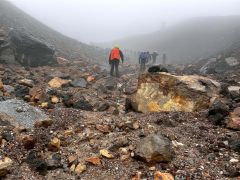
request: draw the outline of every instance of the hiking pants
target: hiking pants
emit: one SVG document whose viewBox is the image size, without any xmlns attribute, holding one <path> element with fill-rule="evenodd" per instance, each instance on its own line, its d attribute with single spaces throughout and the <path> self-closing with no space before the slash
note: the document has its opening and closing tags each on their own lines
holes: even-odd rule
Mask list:
<svg viewBox="0 0 240 180">
<path fill-rule="evenodd" d="M 146 60 L 145 59 L 141 59 L 140 62 L 140 71 L 143 72 L 145 71 L 146 67 Z"/>
<path fill-rule="evenodd" d="M 121 60 L 115 59 L 113 60 L 111 60 L 110 63 L 111 67 L 110 74 L 112 77 L 114 74 L 114 68 L 115 70 L 116 75 L 118 78 L 119 74 L 119 69 L 118 71 L 119 61 Z"/>
</svg>

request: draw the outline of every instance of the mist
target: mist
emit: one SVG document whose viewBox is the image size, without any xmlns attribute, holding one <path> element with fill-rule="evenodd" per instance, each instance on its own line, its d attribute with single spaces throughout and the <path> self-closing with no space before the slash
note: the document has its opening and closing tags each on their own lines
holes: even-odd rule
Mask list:
<svg viewBox="0 0 240 180">
<path fill-rule="evenodd" d="M 106 42 L 125 37 L 133 36 L 139 34 L 146 34 L 160 30 L 164 26 L 170 26 L 182 21 L 195 17 L 210 16 L 221 16 L 240 15 L 240 2 L 237 0 L 185 0 L 133 0 L 100 0 L 35 0 L 9 0 L 14 4 L 21 9 L 50 27 L 60 32 L 65 35 L 86 43 Z"/>
</svg>

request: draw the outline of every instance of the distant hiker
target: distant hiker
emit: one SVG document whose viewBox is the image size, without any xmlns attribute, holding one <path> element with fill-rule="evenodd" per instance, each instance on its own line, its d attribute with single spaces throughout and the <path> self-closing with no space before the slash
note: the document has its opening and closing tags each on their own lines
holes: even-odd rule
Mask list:
<svg viewBox="0 0 240 180">
<path fill-rule="evenodd" d="M 153 52 L 151 55 L 153 60 L 153 64 L 156 64 L 156 59 L 159 54 L 157 52 Z"/>
<path fill-rule="evenodd" d="M 151 54 L 148 52 L 146 52 L 147 58 L 147 62 L 151 61 L 152 57 L 151 59 Z"/>
<path fill-rule="evenodd" d="M 167 58 L 165 52 L 162 57 L 163 61 L 163 65 L 166 65 Z"/>
<path fill-rule="evenodd" d="M 141 52 L 139 56 L 140 71 L 143 72 L 144 72 L 146 68 L 146 64 L 148 61 L 149 57 L 147 52 Z"/>
<path fill-rule="evenodd" d="M 120 50 L 118 45 L 115 45 L 113 49 L 112 49 L 110 54 L 109 57 L 109 63 L 111 66 L 110 75 L 113 76 L 114 74 L 114 70 L 115 68 L 116 77 L 119 77 L 119 72 L 118 68 L 120 60 L 121 59 L 123 64 L 124 60 L 124 57 L 122 51 Z"/>
</svg>

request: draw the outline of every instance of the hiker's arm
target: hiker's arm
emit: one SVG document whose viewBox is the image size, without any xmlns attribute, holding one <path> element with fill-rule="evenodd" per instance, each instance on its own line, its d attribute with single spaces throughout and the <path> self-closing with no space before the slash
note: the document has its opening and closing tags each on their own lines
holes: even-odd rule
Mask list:
<svg viewBox="0 0 240 180">
<path fill-rule="evenodd" d="M 123 64 L 124 60 L 124 56 L 121 50 L 120 52 L 120 56 Z"/>
</svg>

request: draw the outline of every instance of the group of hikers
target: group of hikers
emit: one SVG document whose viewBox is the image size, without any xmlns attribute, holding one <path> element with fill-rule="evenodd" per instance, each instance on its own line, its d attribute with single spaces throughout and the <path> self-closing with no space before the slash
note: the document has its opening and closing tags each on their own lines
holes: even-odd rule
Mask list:
<svg viewBox="0 0 240 180">
<path fill-rule="evenodd" d="M 115 71 L 116 77 L 119 77 L 119 69 L 118 71 L 119 64 L 121 59 L 122 63 L 124 62 L 124 57 L 123 53 L 120 49 L 118 45 L 115 45 L 113 49 L 111 51 L 109 57 L 109 63 L 111 67 L 110 74 L 112 76 L 114 76 L 114 69 Z M 147 52 L 140 52 L 139 55 L 140 73 L 141 72 L 145 71 L 146 67 L 147 62 L 149 64 L 152 59 L 152 64 L 156 64 L 157 56 L 159 56 L 160 55 L 156 52 L 153 52 L 151 55 L 150 52 L 145 51 Z M 163 65 L 167 64 L 166 63 L 166 54 L 163 54 L 162 59 L 163 57 Z"/>
</svg>

